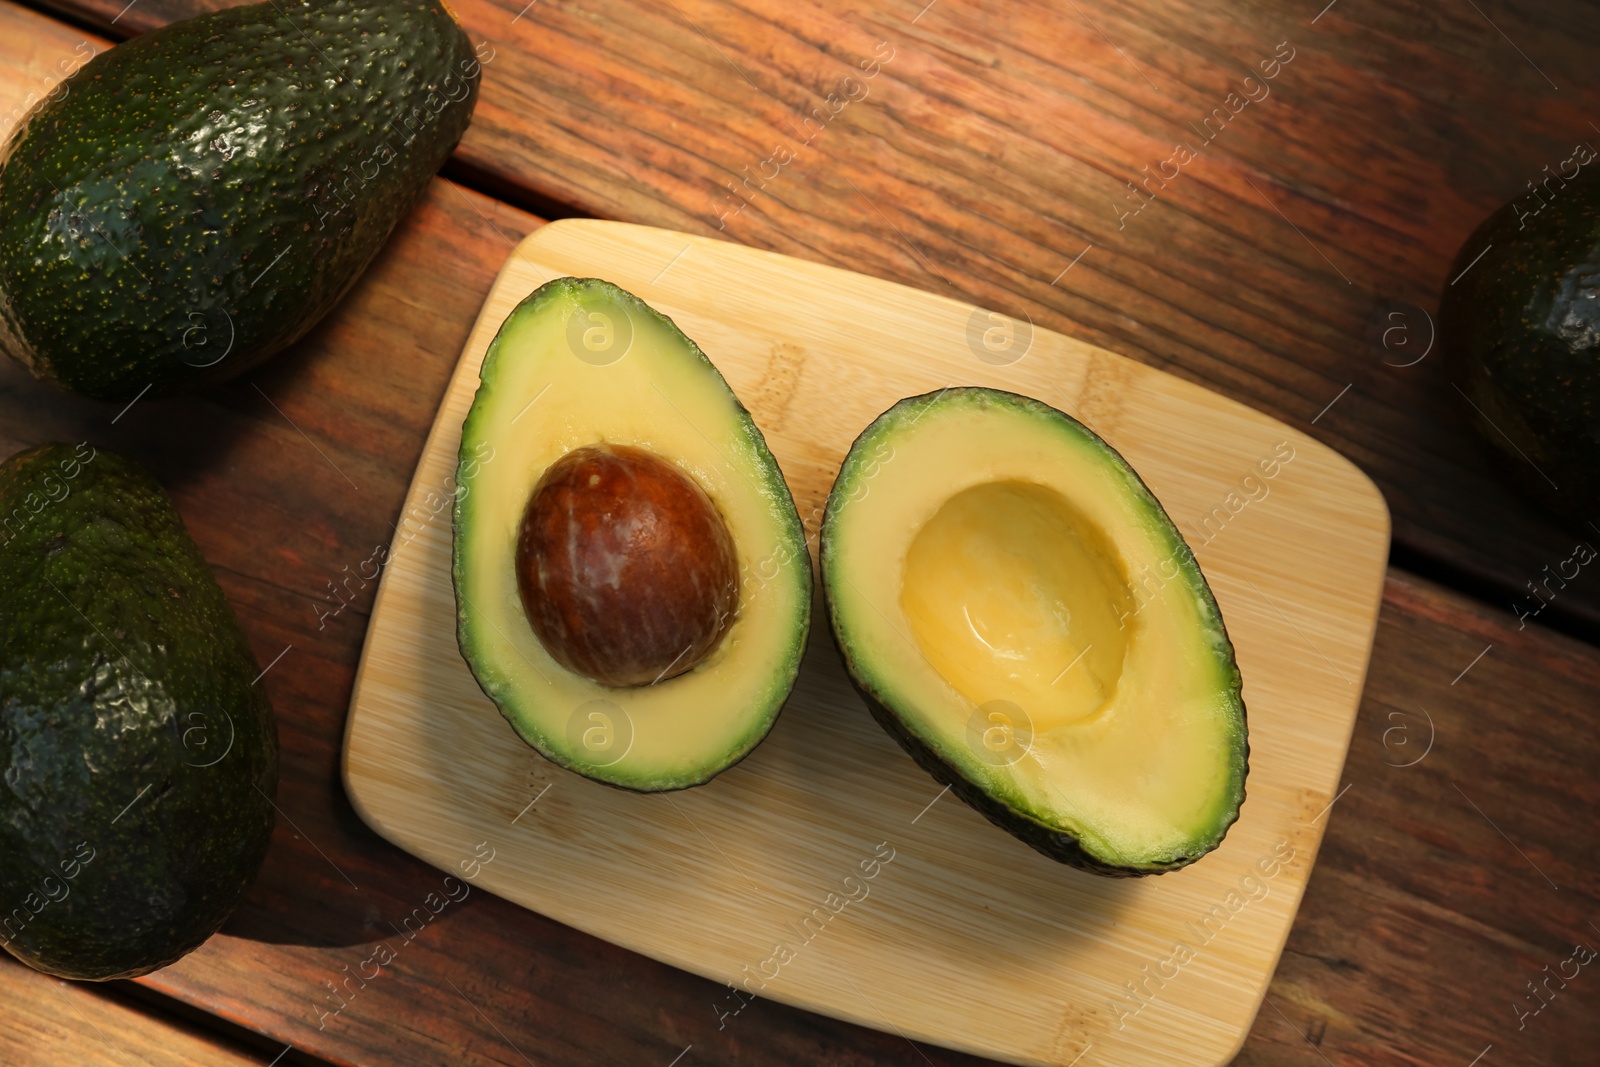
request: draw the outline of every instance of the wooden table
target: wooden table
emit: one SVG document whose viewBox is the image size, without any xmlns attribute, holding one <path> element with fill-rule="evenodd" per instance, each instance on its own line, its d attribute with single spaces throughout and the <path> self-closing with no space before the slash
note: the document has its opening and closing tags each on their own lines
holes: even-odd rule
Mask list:
<svg viewBox="0 0 1600 1067">
<path fill-rule="evenodd" d="M 1266 410 L 1349 454 L 1383 488 L 1394 516 L 1394 547 L 1376 648 L 1341 793 L 1298 922 L 1239 1063 L 1452 1065 L 1592 1063 L 1600 1034 L 1600 977 L 1581 972 L 1535 1016 L 1530 991 L 1583 941 L 1600 948 L 1597 703 L 1600 578 L 1578 578 L 1535 620 L 1516 617 L 1527 580 L 1570 554 L 1575 537 L 1516 494 L 1467 428 L 1466 407 L 1429 339 L 1452 256 L 1478 220 L 1585 139 L 1600 145 L 1600 11 L 1580 0 L 1206 4 L 1200 0 L 876 1 L 864 7 L 764 0 L 452 0 L 472 39 L 492 45 L 476 121 L 452 162 L 364 280 L 312 336 L 256 374 L 198 397 L 108 407 L 53 392 L 7 361 L 0 369 L 0 450 L 84 437 L 142 458 L 165 481 L 248 630 L 281 724 L 283 815 L 260 880 L 223 932 L 181 963 L 133 983 L 73 987 L 0 963 L 9 1019 L 0 1030 L 0 1062 L 24 1063 L 657 1064 L 958 1064 L 974 1059 L 761 1001 L 718 1028 L 719 988 L 479 893 L 319 1030 L 317 1005 L 395 915 L 425 896 L 437 875 L 372 834 L 349 808 L 338 778 L 339 743 L 373 588 L 328 619 L 329 590 L 386 540 L 453 362 L 501 260 L 544 217 L 598 215 L 723 236 L 953 294 L 1132 355 Z M 97 46 L 224 3 L 195 0 L 55 0 L 48 13 L 0 1 L 0 92 L 19 104 L 86 41 Z M 1260 62 L 1277 60 L 1269 94 L 1228 119 L 1175 179 L 1148 180 Z M 794 157 L 768 176 L 776 148 Z"/>
</svg>

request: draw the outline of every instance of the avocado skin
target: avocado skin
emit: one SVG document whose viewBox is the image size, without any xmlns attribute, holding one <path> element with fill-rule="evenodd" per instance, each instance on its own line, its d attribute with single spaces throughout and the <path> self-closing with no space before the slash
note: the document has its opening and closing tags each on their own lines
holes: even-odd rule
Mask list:
<svg viewBox="0 0 1600 1067">
<path fill-rule="evenodd" d="M 1052 860 L 1104 877 L 1135 878 L 1172 872 L 1192 864 L 1216 848 L 1239 817 L 1247 795 L 1245 784 L 1249 767 L 1248 714 L 1242 699 L 1237 699 L 1242 727 L 1246 727 L 1239 739 L 1236 757 L 1240 772 L 1238 801 L 1226 822 L 1220 825 L 1213 845 L 1163 864 L 1140 867 L 1107 863 L 1084 849 L 1076 837 L 1048 826 L 1022 810 L 994 796 L 966 777 L 957 766 L 941 756 L 932 746 L 908 730 L 870 682 L 861 676 L 846 646 L 826 580 L 821 585 L 829 631 L 849 679 L 875 721 L 911 756 L 915 763 L 988 820 Z M 1033 398 L 993 388 L 955 386 L 901 400 L 860 432 L 846 456 L 872 436 L 880 422 L 891 417 L 900 407 L 936 402 L 947 395 L 982 394 L 992 402 L 1045 412 L 1076 425 L 1119 462 L 1158 509 L 1159 501 L 1117 450 L 1077 420 Z M 1194 572 L 1209 603 L 1219 641 L 1226 647 L 1229 660 L 1234 661 L 1233 647 L 1214 598 L 1188 545 L 1174 527 L 1173 532 L 1185 551 L 1181 566 Z M 824 557 L 835 550 L 828 532 L 828 517 L 847 500 L 850 490 L 839 477 L 830 492 L 823 523 L 822 550 Z M 1242 684 L 1237 664 L 1233 661 L 1231 691 L 1238 697 Z"/>
<path fill-rule="evenodd" d="M 276 0 L 198 16 L 133 39 L 94 58 L 24 120 L 0 168 L 0 344 L 39 376 L 81 395 L 113 402 L 199 389 L 252 368 L 308 331 L 353 284 L 461 138 L 476 103 L 480 68 L 468 38 L 437 0 Z"/>
<path fill-rule="evenodd" d="M 1470 415 L 1479 434 L 1498 451 L 1509 473 L 1527 493 L 1557 513 L 1578 520 L 1600 520 L 1600 175 L 1592 167 L 1553 192 L 1550 201 L 1532 215 L 1525 196 L 1506 204 L 1487 219 L 1464 244 L 1449 274 L 1457 282 L 1445 286 L 1440 315 L 1440 343 L 1458 385 L 1478 410 Z M 1491 245 L 1475 265 L 1471 261 Z"/>
<path fill-rule="evenodd" d="M 1053 860 L 1104 876 L 1130 878 L 1177 869 L 1200 857 L 1189 858 L 1177 864 L 1155 870 L 1134 869 L 1105 864 L 1088 853 L 1069 835 L 1051 829 L 993 797 L 969 781 L 925 743 L 906 730 L 892 712 L 865 687 L 852 670 L 848 670 L 853 684 L 875 720 L 912 758 L 922 769 L 994 824 Z M 845 656 L 835 638 L 835 647 Z"/>
<path fill-rule="evenodd" d="M 0 469 L 0 586 L 0 795 L 0 936 L 9 952 L 38 970 L 68 978 L 101 980 L 136 976 L 173 962 L 209 938 L 237 905 L 260 868 L 272 832 L 278 763 L 276 729 L 249 646 L 219 586 L 160 485 L 137 464 L 89 446 L 48 445 L 11 458 Z"/>
<path fill-rule="evenodd" d="M 857 674 L 839 639 L 837 628 L 830 627 L 834 643 L 854 687 L 874 719 L 922 769 L 991 822 L 1050 859 L 1097 875 L 1121 878 L 1134 878 L 1171 872 L 1194 863 L 1209 852 L 1199 852 L 1158 867 L 1137 868 L 1107 864 L 1084 850 L 1074 837 L 1045 825 L 1025 813 L 994 797 L 969 780 L 926 743 L 907 730 L 896 716 Z M 1224 834 L 1240 816 L 1236 808 L 1233 816 L 1222 829 Z M 1248 744 L 1246 740 L 1242 758 L 1248 762 Z M 830 621 L 835 617 L 831 609 L 825 609 Z"/>
</svg>

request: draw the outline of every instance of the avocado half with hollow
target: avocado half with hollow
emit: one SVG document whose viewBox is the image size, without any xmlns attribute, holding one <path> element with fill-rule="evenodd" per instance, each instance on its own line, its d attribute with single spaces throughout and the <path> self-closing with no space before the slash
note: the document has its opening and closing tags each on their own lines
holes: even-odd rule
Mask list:
<svg viewBox="0 0 1600 1067">
<path fill-rule="evenodd" d="M 1106 875 L 1129 876 L 1166 872 L 1189 864 L 1219 844 L 1243 803 L 1248 747 L 1240 674 L 1217 605 L 1190 550 L 1157 500 L 1119 453 L 1082 424 L 1040 401 L 985 388 L 953 388 L 901 401 L 873 422 L 852 445 L 830 495 L 820 536 L 822 577 L 831 627 L 850 674 L 878 720 L 922 766 L 990 820 L 1052 858 Z"/>
<path fill-rule="evenodd" d="M 668 319 L 628 292 L 599 280 L 562 278 L 542 286 L 514 309 L 487 350 L 475 399 L 463 426 L 457 481 L 453 566 L 460 648 L 479 684 L 523 739 L 549 759 L 590 778 L 640 792 L 700 785 L 746 756 L 768 732 L 795 682 L 810 620 L 811 570 L 803 529 L 783 476 L 750 416 L 703 352 Z"/>
</svg>

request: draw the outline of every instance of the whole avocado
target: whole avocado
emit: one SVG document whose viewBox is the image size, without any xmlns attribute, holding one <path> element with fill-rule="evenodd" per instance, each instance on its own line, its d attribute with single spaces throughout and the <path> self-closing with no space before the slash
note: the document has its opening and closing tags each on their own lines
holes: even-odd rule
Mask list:
<svg viewBox="0 0 1600 1067">
<path fill-rule="evenodd" d="M 270 0 L 173 23 L 96 56 L 23 121 L 0 163 L 0 345 L 41 377 L 87 397 L 116 401 L 194 390 L 249 370 L 308 331 L 354 283 L 462 137 L 475 106 L 481 66 L 466 35 L 438 0 Z"/>
<path fill-rule="evenodd" d="M 92 446 L 59 444 L 33 449 L 0 464 L 0 729 L 0 941 L 10 953 L 38 970 L 68 978 L 100 980 L 136 976 L 173 962 L 205 941 L 231 913 L 259 871 L 273 829 L 278 753 L 273 715 L 257 679 L 258 666 L 222 592 L 160 485 L 138 465 Z"/>
<path fill-rule="evenodd" d="M 1600 521 L 1600 171 L 1590 167 L 1567 179 L 1552 176 L 1539 190 L 1510 202 L 1488 218 L 1465 243 L 1452 269 L 1441 306 L 1440 340 L 1459 387 L 1476 409 L 1471 415 L 1478 432 L 1500 451 L 1511 474 L 1533 496 L 1557 512 L 1578 520 Z M 1583 145 L 1570 160 L 1582 164 Z"/>
</svg>

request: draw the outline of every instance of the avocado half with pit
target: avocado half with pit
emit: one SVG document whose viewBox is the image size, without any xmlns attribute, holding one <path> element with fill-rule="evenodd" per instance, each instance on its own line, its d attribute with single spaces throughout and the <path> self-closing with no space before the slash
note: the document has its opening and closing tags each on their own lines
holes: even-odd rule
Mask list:
<svg viewBox="0 0 1600 1067">
<path fill-rule="evenodd" d="M 1218 607 L 1190 550 L 1156 498 L 1116 450 L 1079 422 L 1038 400 L 985 388 L 953 388 L 901 401 L 873 422 L 852 445 L 829 497 L 821 533 L 822 579 L 832 631 L 850 674 L 879 722 L 930 773 L 990 820 L 1054 859 L 1109 876 L 1135 876 L 1177 870 L 1216 848 L 1240 812 L 1249 750 L 1239 670 Z"/>
<path fill-rule="evenodd" d="M 803 529 L 785 481 L 759 430 L 710 360 L 670 320 L 614 284 L 563 277 L 540 287 L 510 314 L 487 351 L 474 401 L 464 424 L 457 477 L 453 566 L 459 646 L 480 686 L 525 741 L 554 762 L 598 781 L 642 792 L 700 785 L 745 757 L 770 730 L 796 679 L 809 621 L 812 574 Z"/>
</svg>

